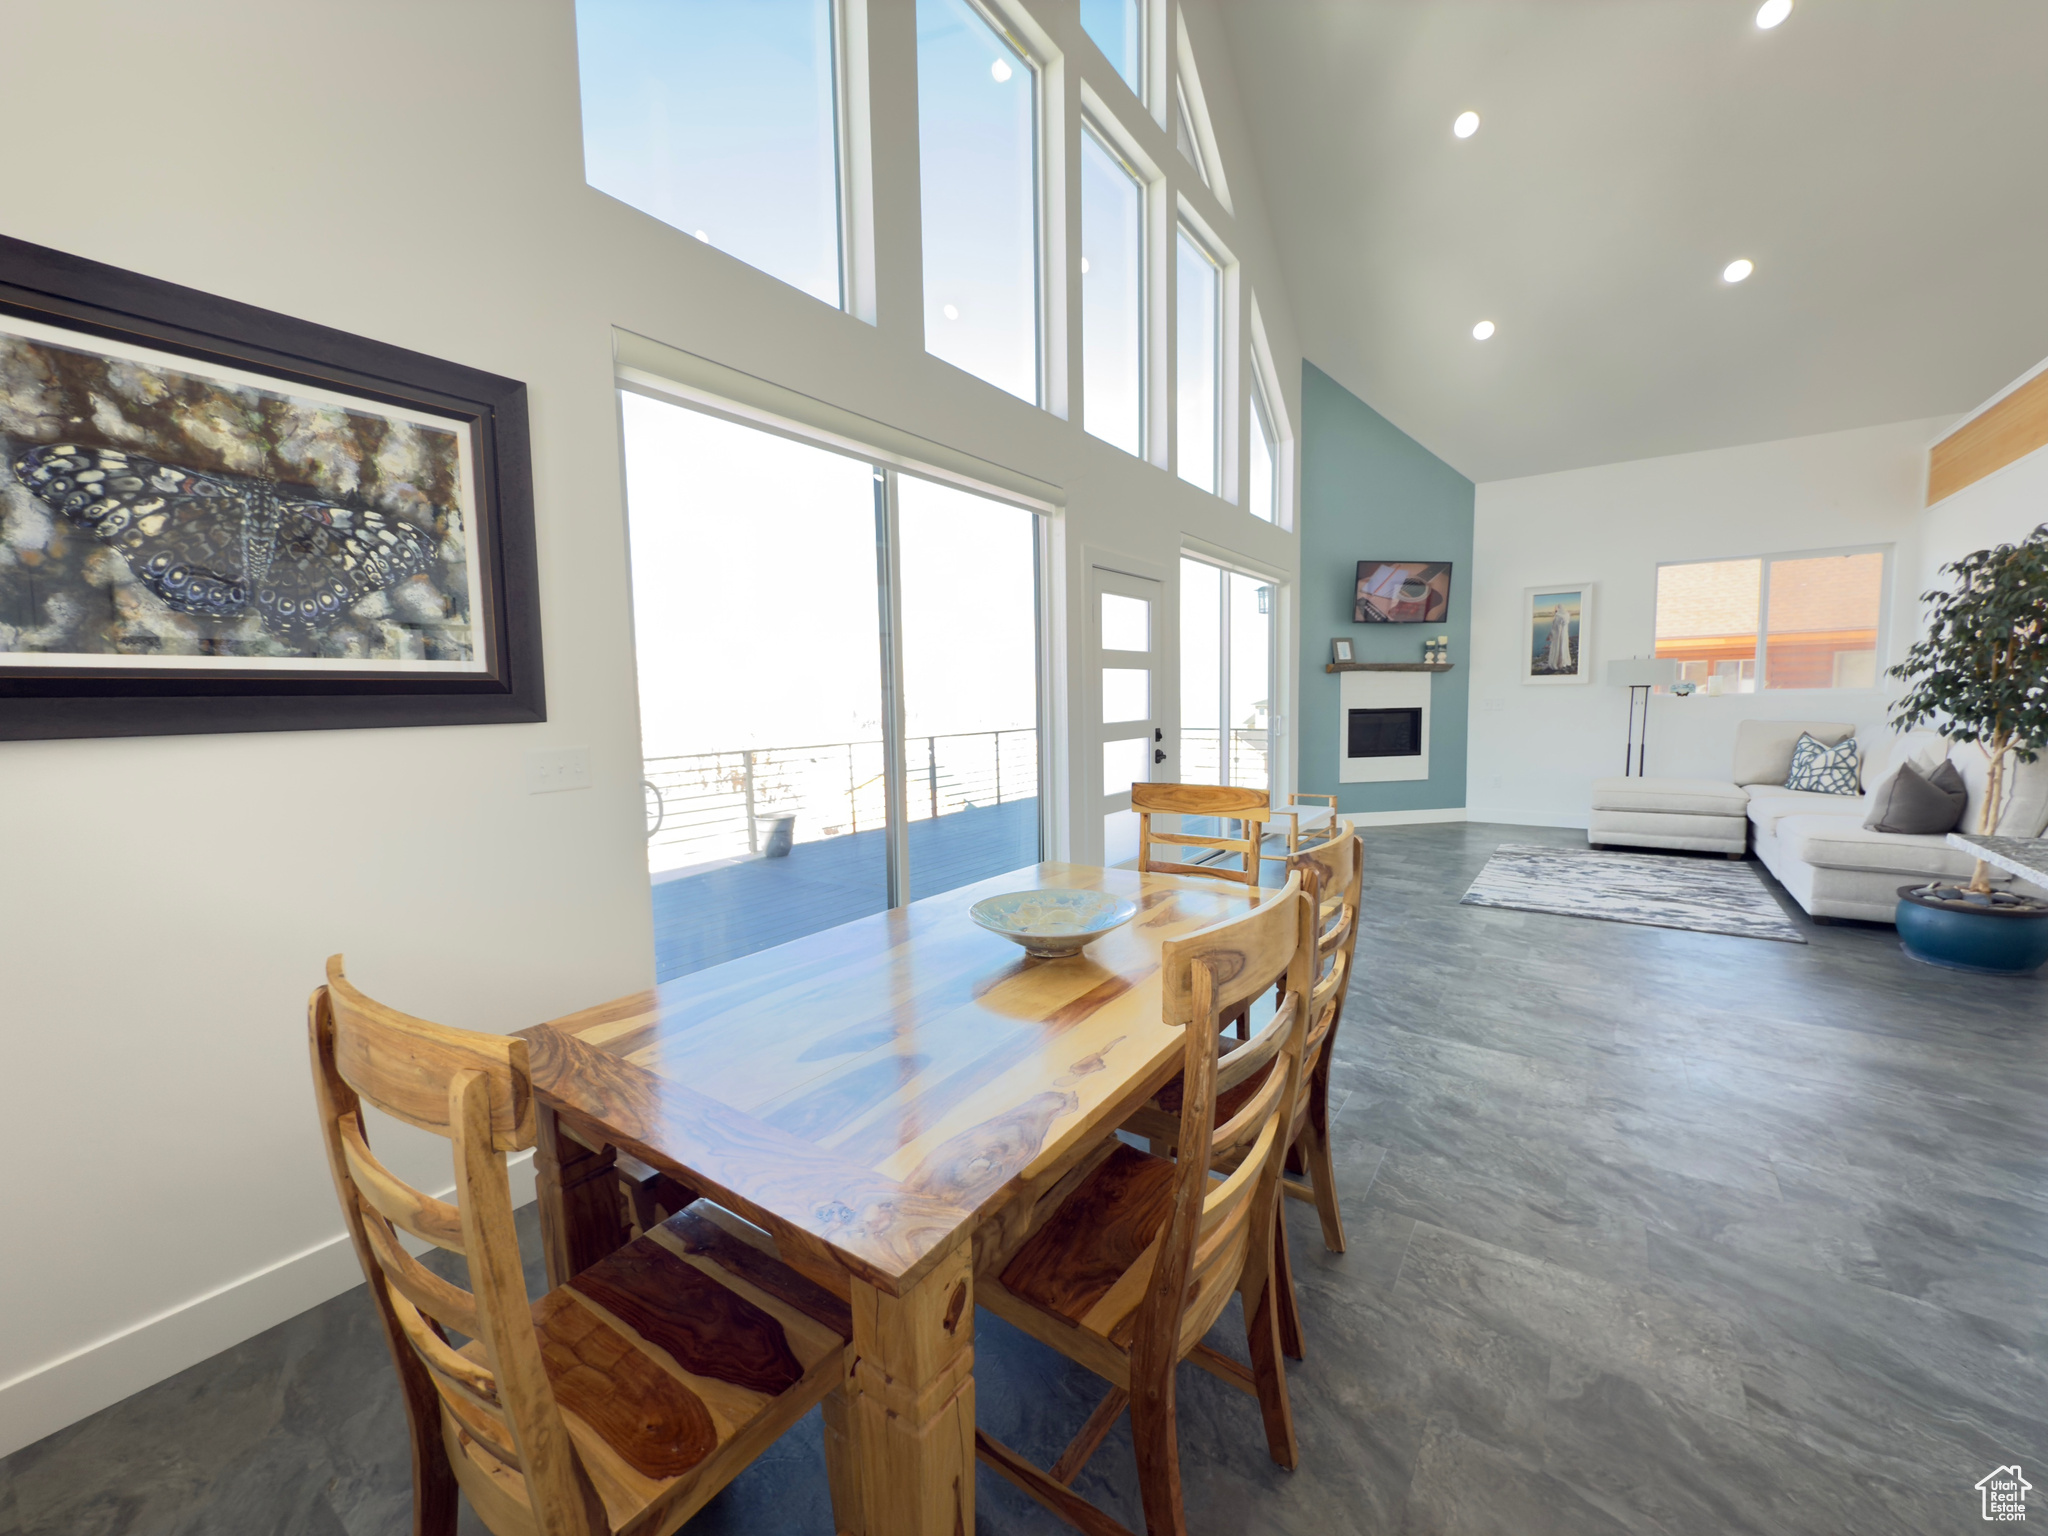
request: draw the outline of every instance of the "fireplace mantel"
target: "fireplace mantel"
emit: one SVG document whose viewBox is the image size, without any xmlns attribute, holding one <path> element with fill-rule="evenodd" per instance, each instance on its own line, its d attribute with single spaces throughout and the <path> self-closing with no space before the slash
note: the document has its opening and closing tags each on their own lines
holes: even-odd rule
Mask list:
<svg viewBox="0 0 2048 1536">
<path fill-rule="evenodd" d="M 1450 663 L 1364 662 L 1336 663 L 1332 662 L 1325 665 L 1325 673 L 1366 672 L 1407 672 L 1438 673 L 1450 671 L 1454 664 Z"/>
</svg>

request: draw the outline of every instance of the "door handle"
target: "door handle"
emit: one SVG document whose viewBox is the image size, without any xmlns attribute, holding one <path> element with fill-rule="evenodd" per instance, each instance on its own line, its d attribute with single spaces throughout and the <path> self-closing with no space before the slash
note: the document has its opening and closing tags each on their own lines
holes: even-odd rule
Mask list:
<svg viewBox="0 0 2048 1536">
<path fill-rule="evenodd" d="M 1154 736 L 1155 742 L 1163 741 L 1163 728 L 1155 728 L 1155 732 Z"/>
<path fill-rule="evenodd" d="M 1165 763 L 1167 755 L 1161 750 L 1154 749 L 1153 760 L 1155 764 Z"/>
</svg>

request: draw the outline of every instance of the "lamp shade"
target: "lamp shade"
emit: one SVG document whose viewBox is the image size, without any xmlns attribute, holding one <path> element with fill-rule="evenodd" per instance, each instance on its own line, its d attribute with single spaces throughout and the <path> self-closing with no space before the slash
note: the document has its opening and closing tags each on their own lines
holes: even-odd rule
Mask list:
<svg viewBox="0 0 2048 1536">
<path fill-rule="evenodd" d="M 1610 686 L 1631 687 L 1655 687 L 1668 686 L 1676 682 L 1678 677 L 1678 661 L 1673 658 L 1632 658 L 1613 660 L 1609 662 L 1607 681 Z"/>
</svg>

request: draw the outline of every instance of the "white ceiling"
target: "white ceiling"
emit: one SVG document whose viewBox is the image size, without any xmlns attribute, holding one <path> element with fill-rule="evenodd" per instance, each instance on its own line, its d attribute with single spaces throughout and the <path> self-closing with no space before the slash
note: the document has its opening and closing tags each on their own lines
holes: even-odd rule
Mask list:
<svg viewBox="0 0 2048 1536">
<path fill-rule="evenodd" d="M 1234 68 L 1307 356 L 1463 473 L 1482 480 L 1967 411 L 2048 354 L 2048 4 L 2040 0 L 1802 0 L 1774 32 L 1756 29 L 1754 0 L 1224 0 Z M 1754 259 L 1756 275 L 1731 287 L 1718 274 L 1736 256 Z M 1452 118 L 1469 107 L 1484 119 L 1474 139 L 1454 140 Z M 1482 317 L 1500 328 L 1485 344 L 1469 335 Z"/>
</svg>

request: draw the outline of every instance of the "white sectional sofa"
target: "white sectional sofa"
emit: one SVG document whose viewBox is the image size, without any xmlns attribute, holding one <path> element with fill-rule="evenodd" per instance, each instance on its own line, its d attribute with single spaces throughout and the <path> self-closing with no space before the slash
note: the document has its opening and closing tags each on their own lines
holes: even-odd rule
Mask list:
<svg viewBox="0 0 2048 1536">
<path fill-rule="evenodd" d="M 1953 760 L 1969 792 L 1960 828 L 1975 831 L 1989 770 L 1984 752 L 1972 745 L 1953 746 L 1931 731 L 1893 737 L 1864 748 L 1860 796 L 1836 796 L 1783 789 L 1794 745 L 1803 732 L 1830 746 L 1853 733 L 1853 726 L 1834 722 L 1746 721 L 1739 724 L 1733 774 L 1729 780 L 1616 778 L 1595 781 L 1588 838 L 1593 845 L 1723 852 L 1733 859 L 1752 851 L 1811 916 L 1891 922 L 1900 885 L 1937 879 L 1966 880 L 1975 861 L 1946 843 L 1945 836 L 1880 833 L 1865 828 L 1873 791 L 1904 760 L 1931 771 L 1946 756 Z M 2048 756 L 2011 772 L 1999 834 L 2039 838 L 2048 828 Z M 1994 884 L 2011 884 L 2010 878 L 1994 871 Z"/>
</svg>

